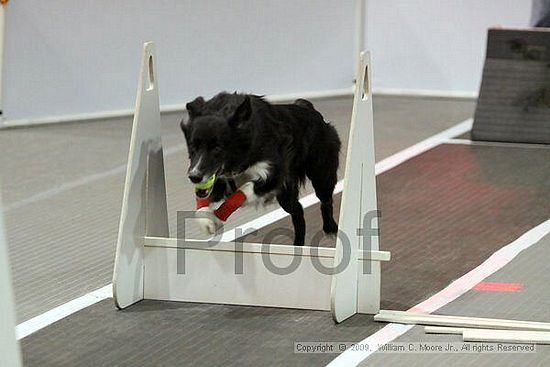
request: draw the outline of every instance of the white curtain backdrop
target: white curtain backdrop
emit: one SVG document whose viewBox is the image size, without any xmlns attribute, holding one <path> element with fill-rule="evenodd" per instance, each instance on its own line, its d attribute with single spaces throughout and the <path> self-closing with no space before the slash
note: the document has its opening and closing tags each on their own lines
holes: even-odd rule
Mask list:
<svg viewBox="0 0 550 367">
<path fill-rule="evenodd" d="M 367 46 L 372 51 L 373 65 L 373 90 L 394 90 L 418 92 L 424 91 L 475 95 L 479 88 L 486 46 L 487 28 L 494 26 L 513 27 L 528 27 L 531 13 L 531 0 L 368 0 L 367 19 Z"/>
<path fill-rule="evenodd" d="M 354 1 L 314 0 L 231 0 L 163 0 L 29 1 L 9 1 L 6 11 L 3 117 L 8 120 L 112 111 L 133 108 L 135 96 L 142 43 L 151 40 L 156 42 L 161 105 L 181 104 L 198 95 L 211 95 L 221 90 L 236 90 L 267 94 L 279 94 L 321 91 L 350 87 L 353 79 L 355 34 Z"/>
</svg>

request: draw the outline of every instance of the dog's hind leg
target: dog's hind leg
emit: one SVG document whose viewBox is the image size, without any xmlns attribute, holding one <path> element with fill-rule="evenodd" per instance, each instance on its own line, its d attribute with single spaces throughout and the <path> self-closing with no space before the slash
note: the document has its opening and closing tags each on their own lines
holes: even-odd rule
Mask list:
<svg viewBox="0 0 550 367">
<path fill-rule="evenodd" d="M 285 186 L 277 196 L 277 200 L 282 208 L 291 215 L 292 221 L 294 228 L 294 245 L 299 246 L 304 245 L 305 239 L 305 223 L 303 207 L 302 206 L 298 199 L 298 188 L 295 184 L 293 187 L 289 187 Z"/>
<path fill-rule="evenodd" d="M 321 211 L 323 222 L 323 231 L 328 234 L 333 234 L 337 232 L 338 226 L 333 217 L 333 193 L 336 182 L 336 174 L 335 177 L 310 178 L 316 194 L 321 203 Z"/>
<path fill-rule="evenodd" d="M 318 156 L 311 160 L 307 166 L 306 175 L 310 180 L 317 196 L 321 203 L 320 207 L 323 221 L 323 231 L 328 234 L 333 234 L 337 233 L 338 227 L 333 217 L 333 194 L 337 181 L 338 157 L 339 146 L 332 149 L 322 149 L 317 152 Z"/>
<path fill-rule="evenodd" d="M 326 124 L 323 127 L 323 133 L 319 134 L 319 138 L 313 146 L 306 163 L 306 175 L 311 181 L 316 194 L 321 203 L 321 211 L 323 222 L 323 231 L 328 234 L 335 234 L 338 230 L 338 226 L 333 217 L 333 194 L 337 181 L 337 174 L 339 163 L 339 154 L 341 143 L 337 133 L 332 125 Z"/>
</svg>

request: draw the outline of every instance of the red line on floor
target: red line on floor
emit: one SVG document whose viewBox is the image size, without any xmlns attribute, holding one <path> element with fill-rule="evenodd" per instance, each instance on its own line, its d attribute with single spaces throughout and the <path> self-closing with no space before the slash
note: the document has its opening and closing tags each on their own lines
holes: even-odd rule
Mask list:
<svg viewBox="0 0 550 367">
<path fill-rule="evenodd" d="M 523 283 L 515 283 L 493 282 L 486 282 L 484 281 L 477 284 L 473 289 L 476 291 L 480 291 L 503 292 L 516 292 L 520 291 L 523 287 Z"/>
</svg>

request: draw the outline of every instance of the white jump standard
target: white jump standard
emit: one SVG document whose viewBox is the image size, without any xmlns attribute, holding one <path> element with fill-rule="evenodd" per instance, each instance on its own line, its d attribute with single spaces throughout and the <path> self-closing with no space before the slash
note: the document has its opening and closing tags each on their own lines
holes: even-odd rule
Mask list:
<svg viewBox="0 0 550 367">
<path fill-rule="evenodd" d="M 13 295 L 10 265 L 9 265 L 7 240 L 4 234 L 4 228 L 2 202 L 0 197 L 0 366 L 4 366 L 17 367 L 21 366 L 21 354 L 19 344 L 16 339 L 14 298 Z"/>
<path fill-rule="evenodd" d="M 339 235 L 334 249 L 307 246 L 265 245 L 257 243 L 213 242 L 173 238 L 169 237 L 162 141 L 161 142 L 158 88 L 155 75 L 154 44 L 146 43 L 143 49 L 140 77 L 131 141 L 114 270 L 113 291 L 116 306 L 122 309 L 144 299 L 308 309 L 331 311 L 335 321 L 340 322 L 357 313 L 378 313 L 380 305 L 380 261 L 389 261 L 390 254 L 378 249 L 378 238 L 363 228 L 363 220 L 376 211 L 372 101 L 370 87 L 370 67 L 368 54 L 363 53 L 360 60 L 353 108 L 339 221 L 339 227 L 347 239 Z M 185 271 L 178 272 L 178 254 L 185 250 Z M 282 270 L 293 264 L 293 271 L 275 272 L 267 265 L 265 261 Z M 235 274 L 235 260 L 241 261 L 242 273 Z M 319 271 L 319 267 L 342 270 L 338 272 Z M 373 227 L 377 229 L 377 219 L 373 218 Z M 368 239 L 371 245 L 363 248 Z M 349 261 L 341 261 L 349 256 Z"/>
</svg>

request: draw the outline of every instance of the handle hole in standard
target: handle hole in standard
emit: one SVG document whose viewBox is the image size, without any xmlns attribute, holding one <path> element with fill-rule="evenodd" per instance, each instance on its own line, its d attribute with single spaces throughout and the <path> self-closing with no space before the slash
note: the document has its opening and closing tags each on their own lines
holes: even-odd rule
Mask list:
<svg viewBox="0 0 550 367">
<path fill-rule="evenodd" d="M 153 57 L 154 56 L 150 55 L 148 61 L 148 75 L 149 77 L 147 91 L 153 90 L 155 85 L 154 67 L 153 62 Z"/>
<path fill-rule="evenodd" d="M 364 74 L 362 82 L 362 93 L 361 97 L 363 101 L 367 101 L 369 98 L 370 91 L 369 78 L 369 73 L 368 66 L 369 65 L 365 66 Z"/>
</svg>

